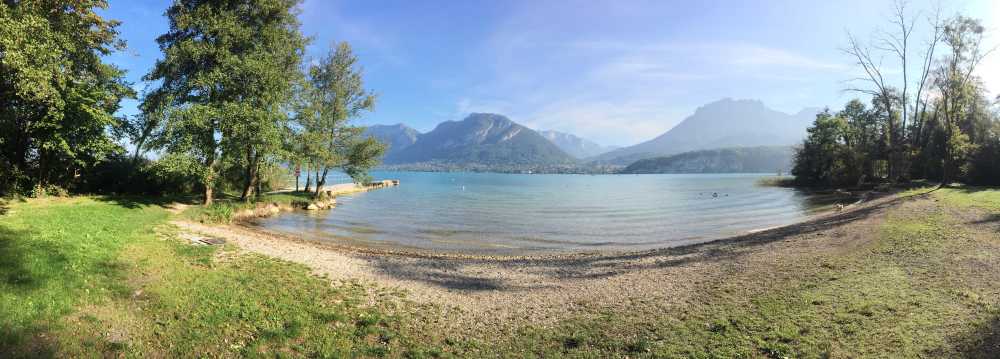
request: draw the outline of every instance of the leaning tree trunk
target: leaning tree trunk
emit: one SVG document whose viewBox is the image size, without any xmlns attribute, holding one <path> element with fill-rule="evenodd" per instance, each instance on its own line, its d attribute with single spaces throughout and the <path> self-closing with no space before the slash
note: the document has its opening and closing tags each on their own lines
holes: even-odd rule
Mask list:
<svg viewBox="0 0 1000 359">
<path fill-rule="evenodd" d="M 318 170 L 317 173 L 317 184 L 315 194 L 317 196 L 319 196 L 319 194 L 322 190 L 326 183 L 326 177 L 328 173 L 329 168 L 325 166 L 324 167 L 322 172 L 322 176 L 321 177 Z"/>
</svg>

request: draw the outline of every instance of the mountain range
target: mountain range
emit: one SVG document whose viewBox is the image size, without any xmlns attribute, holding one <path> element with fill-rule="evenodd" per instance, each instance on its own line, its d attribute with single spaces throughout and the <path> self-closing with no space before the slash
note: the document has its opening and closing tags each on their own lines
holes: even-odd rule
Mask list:
<svg viewBox="0 0 1000 359">
<path fill-rule="evenodd" d="M 475 164 L 489 166 L 520 166 L 572 164 L 575 159 L 535 131 L 516 123 L 501 115 L 474 112 L 461 121 L 447 121 L 440 124 L 432 131 L 414 136 L 410 136 L 412 128 L 396 126 L 388 129 L 382 126 L 368 133 L 389 144 L 390 150 L 384 158 L 384 163 L 388 165 L 431 163 L 454 165 Z"/>
<path fill-rule="evenodd" d="M 387 156 L 393 154 L 401 152 L 415 143 L 420 135 L 420 132 L 401 123 L 394 125 L 378 125 L 368 126 L 365 130 L 363 136 L 370 136 L 375 138 L 384 144 L 388 145 Z"/>
<path fill-rule="evenodd" d="M 805 109 L 794 114 L 788 114 L 768 108 L 761 101 L 724 99 L 701 106 L 694 113 L 666 132 L 650 140 L 631 146 L 616 149 L 598 144 L 571 134 L 553 131 L 535 131 L 498 114 L 474 113 L 459 121 L 447 121 L 439 124 L 432 131 L 422 133 L 403 124 L 369 126 L 365 133 L 387 144 L 389 148 L 383 161 L 385 165 L 400 168 L 421 168 L 431 170 L 467 169 L 513 171 L 530 170 L 557 171 L 615 167 L 621 168 L 640 160 L 702 150 L 762 146 L 791 146 L 801 142 L 819 109 Z M 715 154 L 717 158 L 737 156 L 730 152 Z M 697 158 L 706 159 L 711 154 L 702 153 L 686 159 Z"/>
<path fill-rule="evenodd" d="M 562 132 L 547 130 L 538 131 L 538 133 L 553 143 L 562 150 L 574 158 L 581 159 L 595 156 L 620 148 L 620 146 L 604 146 L 597 143 L 577 136 L 572 134 Z"/>
<path fill-rule="evenodd" d="M 804 139 L 807 127 L 811 125 L 819 109 L 811 108 L 805 109 L 795 114 L 788 114 L 767 108 L 762 102 L 755 100 L 735 100 L 726 98 L 700 107 L 694 113 L 666 132 L 648 141 L 602 154 L 590 159 L 593 162 L 626 165 L 640 159 L 676 154 L 684 152 L 707 149 L 762 146 L 788 146 L 798 144 Z"/>
</svg>

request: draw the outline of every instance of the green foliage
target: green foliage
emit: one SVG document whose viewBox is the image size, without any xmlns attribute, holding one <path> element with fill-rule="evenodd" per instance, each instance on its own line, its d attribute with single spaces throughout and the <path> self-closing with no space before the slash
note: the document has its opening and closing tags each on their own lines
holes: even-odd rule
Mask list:
<svg viewBox="0 0 1000 359">
<path fill-rule="evenodd" d="M 817 128 L 822 125 L 837 133 L 812 133 L 798 154 L 796 165 L 799 184 L 827 186 L 850 186 L 885 180 L 891 182 L 916 178 L 938 180 L 944 183 L 959 181 L 983 184 L 1000 184 L 1000 164 L 997 140 L 1000 120 L 994 104 L 988 98 L 975 69 L 990 51 L 982 48 L 985 28 L 980 21 L 959 15 L 934 24 L 915 99 L 907 94 L 906 69 L 906 40 L 914 26 L 902 20 L 896 23 L 905 35 L 886 35 L 882 46 L 875 49 L 901 58 L 904 74 L 900 90 L 887 84 L 871 50 L 860 46 L 855 38 L 850 38 L 852 47 L 848 50 L 868 76 L 868 87 L 850 89 L 872 95 L 872 107 L 867 110 L 859 100 L 850 101 L 837 116 L 848 121 L 844 129 L 816 122 Z M 906 17 L 902 6 L 897 9 L 899 20 Z M 936 48 L 938 43 L 945 45 L 943 53 Z"/>
<path fill-rule="evenodd" d="M 303 192 L 280 192 L 278 193 L 269 193 L 259 196 L 255 203 L 235 200 L 231 198 L 221 198 L 215 201 L 211 205 L 201 206 L 193 206 L 183 212 L 184 217 L 194 221 L 203 223 L 216 224 L 220 223 L 225 224 L 233 222 L 239 212 L 256 209 L 260 206 L 268 205 L 273 203 L 282 206 L 289 206 L 301 208 L 309 203 L 312 199 L 312 194 Z"/>
<path fill-rule="evenodd" d="M 306 164 L 317 173 L 317 192 L 324 184 L 326 175 L 332 167 L 339 167 L 349 174 L 357 183 L 369 181 L 368 170 L 378 164 L 385 151 L 384 146 L 371 139 L 362 139 L 363 128 L 354 127 L 349 124 L 364 112 L 373 110 L 376 98 L 375 94 L 364 89 L 361 69 L 357 64 L 357 59 L 347 42 L 342 42 L 326 56 L 309 68 L 308 81 L 301 84 L 298 98 L 296 120 L 296 135 L 290 138 L 296 143 L 285 145 L 294 151 L 300 151 L 291 155 L 296 158 L 293 163 Z"/>
<path fill-rule="evenodd" d="M 379 164 L 380 160 L 384 154 L 386 149 L 386 145 L 370 137 L 360 140 L 355 141 L 348 152 L 348 158 L 347 163 L 343 166 L 344 172 L 350 176 L 355 183 L 364 184 L 368 183 L 372 180 L 368 170 Z"/>
<path fill-rule="evenodd" d="M 156 160 L 150 160 L 143 158 L 130 158 L 123 154 L 114 154 L 83 174 L 80 189 L 93 193 L 120 194 L 143 194 L 152 195 L 185 194 L 190 193 L 203 176 L 203 167 L 194 159 L 181 154 L 168 154 Z"/>
<path fill-rule="evenodd" d="M 219 179 L 220 161 L 243 170 L 243 198 L 248 197 L 256 189 L 260 167 L 278 160 L 286 127 L 288 104 L 306 41 L 300 32 L 295 10 L 298 0 L 262 0 L 247 2 L 224 2 L 189 0 L 178 0 L 166 11 L 171 26 L 169 31 L 157 39 L 165 55 L 146 76 L 146 80 L 163 82 L 161 86 L 148 95 L 143 107 L 147 121 L 163 122 L 161 131 L 141 131 L 159 133 L 157 145 L 172 153 L 182 153 L 198 159 L 206 169 L 202 181 L 206 191 L 206 204 L 212 201 L 212 189 Z M 146 124 L 135 127 L 149 128 Z"/>
<path fill-rule="evenodd" d="M 800 184 L 807 185 L 840 186 L 857 181 L 857 177 L 852 169 L 856 168 L 856 161 L 848 145 L 848 137 L 852 131 L 848 122 L 843 117 L 831 115 L 828 110 L 818 114 L 813 126 L 808 129 L 808 137 L 797 151 L 795 155 L 795 163 L 791 172 Z"/>
<path fill-rule="evenodd" d="M 118 22 L 104 19 L 94 11 L 108 6 L 106 2 L 81 0 L 56 2 L 30 0 L 0 3 L 0 66 L 0 162 L 4 178 L 0 183 L 0 191 L 24 192 L 33 187 L 55 185 L 68 188 L 76 179 L 75 174 L 92 166 L 120 148 L 107 130 L 119 127 L 122 120 L 113 116 L 122 98 L 135 96 L 123 77 L 123 71 L 102 61 L 102 56 L 125 47 L 116 30 Z"/>
</svg>

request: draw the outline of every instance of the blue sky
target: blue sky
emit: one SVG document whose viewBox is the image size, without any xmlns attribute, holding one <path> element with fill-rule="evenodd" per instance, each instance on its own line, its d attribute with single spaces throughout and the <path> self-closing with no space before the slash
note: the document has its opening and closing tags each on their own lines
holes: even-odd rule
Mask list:
<svg viewBox="0 0 1000 359">
<path fill-rule="evenodd" d="M 806 107 L 838 107 L 855 95 L 842 91 L 858 73 L 850 58 L 838 50 L 845 45 L 847 29 L 864 39 L 879 29 L 888 29 L 887 17 L 893 8 L 891 1 L 581 1 L 352 1 L 306 0 L 301 6 L 303 33 L 315 37 L 307 52 L 312 59 L 322 56 L 335 41 L 350 41 L 364 67 L 366 86 L 380 94 L 375 112 L 365 115 L 358 124 L 405 123 L 422 131 L 431 130 L 438 122 L 461 119 L 470 112 L 497 112 L 532 128 L 570 132 L 604 144 L 629 145 L 660 135 L 704 104 L 724 97 L 761 99 L 768 106 L 790 113 Z M 170 1 L 113 0 L 104 15 L 123 21 L 120 31 L 129 49 L 108 59 L 129 71 L 128 77 L 140 92 L 146 85 L 139 80 L 161 54 L 154 39 L 168 29 L 163 13 Z M 990 44 L 1000 43 L 1000 2 L 992 0 L 942 1 L 945 15 L 957 12 L 983 19 L 992 34 Z M 980 71 L 994 95 L 1000 91 L 1000 55 L 993 55 Z M 908 7 L 926 16 L 937 2 L 912 0 Z M 122 113 L 135 113 L 136 101 L 127 102 Z M 921 20 L 917 33 L 928 28 Z M 900 67 L 887 65 L 896 74 Z"/>
</svg>

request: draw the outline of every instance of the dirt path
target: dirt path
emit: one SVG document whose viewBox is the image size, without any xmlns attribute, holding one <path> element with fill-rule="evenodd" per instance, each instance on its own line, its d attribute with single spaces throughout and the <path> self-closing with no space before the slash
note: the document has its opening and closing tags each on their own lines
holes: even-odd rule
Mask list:
<svg viewBox="0 0 1000 359">
<path fill-rule="evenodd" d="M 807 260 L 812 256 L 854 248 L 872 240 L 886 209 L 908 199 L 891 196 L 877 199 L 844 212 L 827 214 L 801 223 L 703 244 L 641 252 L 592 255 L 581 254 L 540 257 L 499 257 L 438 256 L 409 253 L 388 253 L 376 250 L 332 246 L 299 240 L 238 225 L 214 226 L 179 221 L 174 223 L 184 231 L 224 238 L 245 250 L 304 264 L 335 281 L 359 281 L 408 290 L 410 298 L 418 302 L 438 304 L 466 318 L 462 323 L 477 323 L 484 328 L 528 322 L 545 324 L 569 317 L 597 313 L 601 310 L 658 311 L 689 300 L 699 285 L 721 280 L 734 271 L 749 271 L 762 266 L 772 266 L 787 260 Z"/>
</svg>

